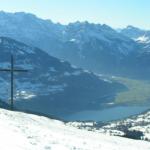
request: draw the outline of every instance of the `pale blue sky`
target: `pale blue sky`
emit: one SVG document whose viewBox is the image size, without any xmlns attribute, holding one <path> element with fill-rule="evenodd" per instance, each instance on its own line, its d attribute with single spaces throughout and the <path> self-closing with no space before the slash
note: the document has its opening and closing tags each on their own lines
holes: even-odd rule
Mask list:
<svg viewBox="0 0 150 150">
<path fill-rule="evenodd" d="M 0 0 L 0 10 L 11 12 L 15 12 L 22 11 L 33 13 L 42 18 L 50 19 L 55 22 L 59 22 L 65 24 L 79 20 L 80 21 L 84 21 L 86 20 L 90 22 L 99 23 L 103 24 L 104 23 L 116 28 L 119 27 L 123 27 L 129 25 L 133 25 L 138 27 L 150 29 L 150 0 Z"/>
</svg>

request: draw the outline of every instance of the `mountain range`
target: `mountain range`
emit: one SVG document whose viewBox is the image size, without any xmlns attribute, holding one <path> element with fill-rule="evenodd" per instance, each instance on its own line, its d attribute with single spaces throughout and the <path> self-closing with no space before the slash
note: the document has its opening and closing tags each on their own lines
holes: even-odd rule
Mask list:
<svg viewBox="0 0 150 150">
<path fill-rule="evenodd" d="M 35 15 L 22 12 L 18 13 L 12 13 L 0 12 L 0 36 L 9 37 L 16 40 L 32 46 L 37 47 L 45 51 L 51 55 L 64 60 L 68 61 L 72 64 L 82 68 L 87 69 L 99 73 L 124 76 L 129 77 L 136 78 L 149 79 L 150 72 L 149 65 L 149 51 L 150 47 L 149 43 L 150 31 L 143 30 L 132 26 L 128 26 L 127 28 L 118 31 L 112 28 L 107 25 L 95 24 L 87 22 L 79 22 L 71 23 L 67 25 L 56 24 L 49 20 L 44 20 L 37 17 Z"/>
</svg>

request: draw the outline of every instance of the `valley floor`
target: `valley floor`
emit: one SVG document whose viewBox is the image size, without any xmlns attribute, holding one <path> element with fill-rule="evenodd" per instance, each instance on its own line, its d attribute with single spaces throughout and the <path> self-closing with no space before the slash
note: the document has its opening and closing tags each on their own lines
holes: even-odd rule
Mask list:
<svg viewBox="0 0 150 150">
<path fill-rule="evenodd" d="M 52 120 L 44 117 L 33 115 L 17 112 L 13 112 L 2 109 L 0 109 L 0 150 L 129 150 L 150 150 L 150 143 L 143 141 L 139 141 L 118 137 L 111 136 L 84 130 L 74 128 L 64 124 L 64 123 L 56 120 Z"/>
</svg>

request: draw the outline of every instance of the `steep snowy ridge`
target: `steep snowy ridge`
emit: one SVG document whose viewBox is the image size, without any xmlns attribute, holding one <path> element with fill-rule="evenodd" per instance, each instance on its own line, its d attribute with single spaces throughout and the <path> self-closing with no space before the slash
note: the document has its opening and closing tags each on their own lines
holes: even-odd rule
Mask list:
<svg viewBox="0 0 150 150">
<path fill-rule="evenodd" d="M 119 137 L 115 137 L 102 134 L 83 130 L 80 130 L 73 127 L 70 127 L 59 121 L 50 119 L 40 116 L 33 115 L 17 112 L 13 112 L 2 109 L 0 109 L 0 150 L 11 150 L 9 149 L 17 150 L 109 150 L 128 150 L 126 149 L 135 150 L 150 150 L 150 143 L 142 141 L 137 141 Z"/>
</svg>

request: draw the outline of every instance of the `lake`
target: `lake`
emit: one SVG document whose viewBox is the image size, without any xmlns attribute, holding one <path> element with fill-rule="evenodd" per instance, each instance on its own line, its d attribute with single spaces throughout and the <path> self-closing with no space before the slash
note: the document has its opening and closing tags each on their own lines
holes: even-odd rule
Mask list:
<svg viewBox="0 0 150 150">
<path fill-rule="evenodd" d="M 115 120 L 123 119 L 129 117 L 133 115 L 136 115 L 141 113 L 149 109 L 150 107 L 142 106 L 115 106 L 117 107 L 107 108 L 102 110 L 90 111 L 84 111 L 73 114 L 67 116 L 63 116 L 63 120 L 64 119 L 68 121 L 86 121 L 90 120 L 95 121 L 101 121 L 105 122 Z"/>
</svg>

